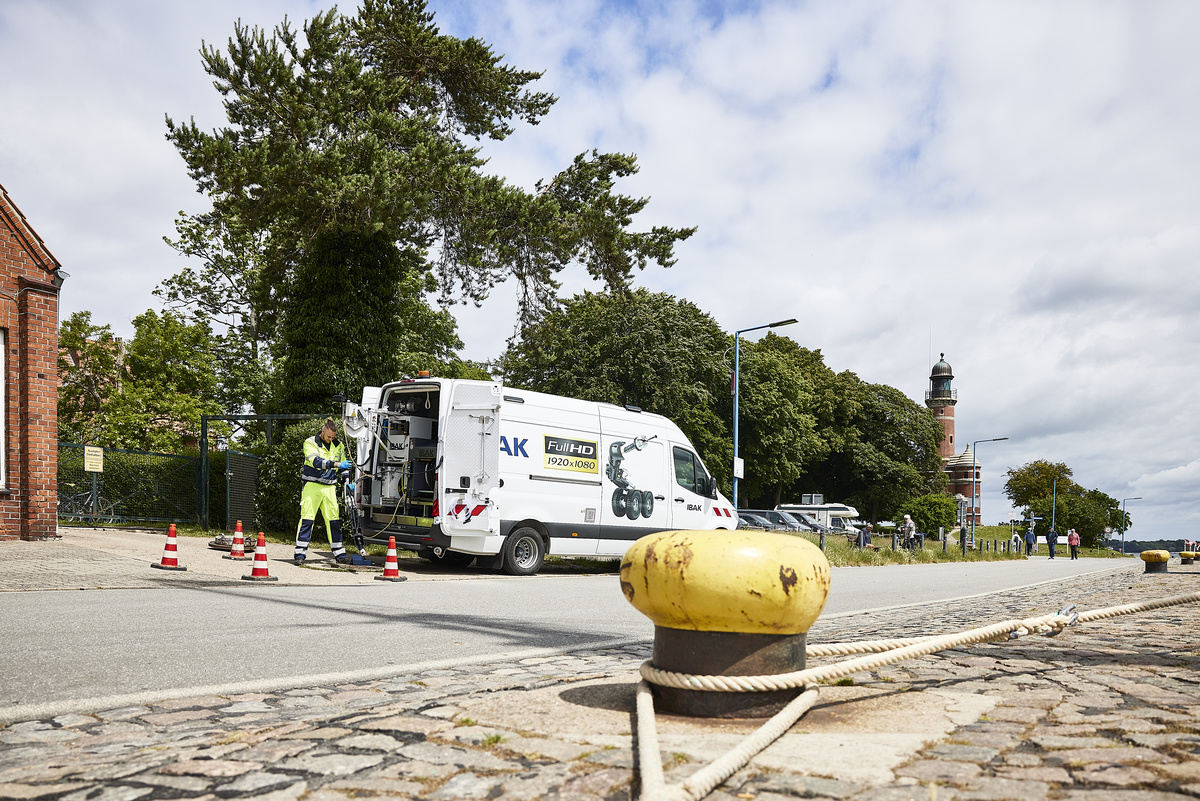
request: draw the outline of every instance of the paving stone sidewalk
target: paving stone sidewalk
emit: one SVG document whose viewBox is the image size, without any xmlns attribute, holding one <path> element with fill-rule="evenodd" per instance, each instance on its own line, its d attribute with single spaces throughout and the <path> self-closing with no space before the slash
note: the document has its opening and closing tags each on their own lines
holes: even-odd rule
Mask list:
<svg viewBox="0 0 1200 801">
<path fill-rule="evenodd" d="M 16 723 L 0 729 L 0 797 L 108 801 L 245 798 L 335 800 L 370 798 L 616 800 L 637 797 L 633 700 L 637 665 L 650 655 L 649 643 L 417 673 L 366 683 L 231 696 L 179 698 L 157 704 Z M 861 801 L 983 801 L 1065 799 L 1076 801 L 1156 801 L 1200 796 L 1200 603 L 1078 626 L 1055 638 L 1034 637 L 939 654 L 854 676 L 854 684 L 823 687 L 821 701 L 793 730 L 710 796 L 717 800 L 827 798 Z M 810 641 L 843 641 L 946 632 L 1011 618 L 1043 614 L 1071 601 L 1085 609 L 1194 592 L 1200 589 L 1200 572 L 1174 563 L 1168 575 L 1142 575 L 1140 562 L 1124 570 L 955 603 L 818 621 Z M 738 723 L 709 723 L 659 716 L 668 782 L 680 781 L 755 727 Z M 869 721 L 868 707 L 908 732 L 942 709 L 953 722 L 931 735 L 905 739 Z"/>
</svg>

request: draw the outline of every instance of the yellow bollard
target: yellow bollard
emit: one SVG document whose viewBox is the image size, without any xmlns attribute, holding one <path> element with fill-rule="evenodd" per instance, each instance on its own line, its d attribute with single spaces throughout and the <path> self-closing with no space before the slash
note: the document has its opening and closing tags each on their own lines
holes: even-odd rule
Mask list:
<svg viewBox="0 0 1200 801">
<path fill-rule="evenodd" d="M 1195 551 L 1180 551 L 1181 564 L 1186 565 L 1194 564 L 1194 560 L 1196 555 Z"/>
<path fill-rule="evenodd" d="M 1163 573 L 1167 572 L 1167 566 L 1169 559 L 1169 552 L 1164 550 L 1151 550 L 1142 552 L 1140 557 L 1145 563 L 1145 573 Z"/>
<path fill-rule="evenodd" d="M 627 552 L 620 568 L 621 588 L 628 601 L 655 624 L 653 663 L 658 669 L 697 675 L 772 675 L 804 669 L 807 631 L 825 606 L 830 586 L 830 567 L 823 553 L 805 539 L 792 535 L 746 531 L 666 531 L 640 538 Z M 734 693 L 653 687 L 662 711 L 702 717 L 769 717 L 801 693 L 801 688 L 766 692 Z"/>
</svg>

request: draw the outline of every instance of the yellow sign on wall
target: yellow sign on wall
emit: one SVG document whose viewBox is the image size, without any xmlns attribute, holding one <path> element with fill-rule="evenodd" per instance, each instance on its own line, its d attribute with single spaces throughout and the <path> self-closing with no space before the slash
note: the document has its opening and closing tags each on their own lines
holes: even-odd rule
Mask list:
<svg viewBox="0 0 1200 801">
<path fill-rule="evenodd" d="M 84 470 L 88 472 L 102 473 L 104 469 L 104 453 L 102 447 L 84 446 Z"/>
</svg>

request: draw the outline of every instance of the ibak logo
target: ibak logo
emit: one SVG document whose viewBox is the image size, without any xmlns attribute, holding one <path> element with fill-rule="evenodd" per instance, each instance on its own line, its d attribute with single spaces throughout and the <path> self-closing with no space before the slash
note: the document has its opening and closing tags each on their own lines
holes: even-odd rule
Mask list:
<svg viewBox="0 0 1200 801">
<path fill-rule="evenodd" d="M 544 436 L 544 466 L 550 469 L 565 470 L 577 472 L 598 473 L 598 443 L 593 441 L 583 441 L 550 436 Z"/>
<path fill-rule="evenodd" d="M 511 456 L 520 456 L 528 458 L 528 454 L 524 449 L 529 440 L 513 437 L 510 444 L 509 439 L 501 435 L 500 442 L 500 451 Z"/>
</svg>

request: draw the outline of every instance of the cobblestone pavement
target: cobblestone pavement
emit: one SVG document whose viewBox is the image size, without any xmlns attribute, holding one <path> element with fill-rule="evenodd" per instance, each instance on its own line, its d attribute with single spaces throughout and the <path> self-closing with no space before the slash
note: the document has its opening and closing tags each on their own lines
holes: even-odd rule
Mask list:
<svg viewBox="0 0 1200 801">
<path fill-rule="evenodd" d="M 218 697 L 180 698 L 157 704 L 22 722 L 0 729 L 0 797 L 108 801 L 254 797 L 274 801 L 367 798 L 625 800 L 637 794 L 633 697 L 637 665 L 649 655 L 649 643 L 422 672 L 366 683 Z M 1075 627 L 1055 638 L 1031 637 L 926 657 L 855 676 L 854 683 L 823 687 L 820 703 L 786 735 L 709 796 L 718 800 L 828 798 L 862 801 L 1000 801 L 1007 799 L 1094 801 L 1155 801 L 1200 796 L 1200 605 L 1187 605 Z M 961 602 L 818 621 L 809 641 L 845 641 L 943 632 L 1051 611 L 1070 601 L 1085 609 L 1194 592 L 1200 587 L 1198 569 L 1173 563 L 1169 575 L 1142 575 L 1140 566 Z M 758 725 L 658 717 L 668 782 L 680 781 Z"/>
</svg>

